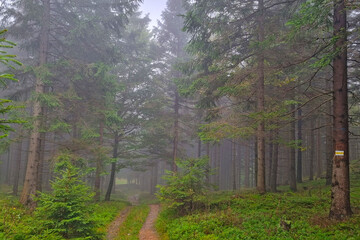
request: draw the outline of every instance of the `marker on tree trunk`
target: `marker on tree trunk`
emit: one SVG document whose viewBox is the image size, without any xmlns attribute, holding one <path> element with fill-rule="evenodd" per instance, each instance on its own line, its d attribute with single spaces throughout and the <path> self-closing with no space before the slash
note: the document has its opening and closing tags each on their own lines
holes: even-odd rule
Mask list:
<svg viewBox="0 0 360 240">
<path fill-rule="evenodd" d="M 335 152 L 335 156 L 344 156 L 344 151 L 336 150 Z"/>
</svg>

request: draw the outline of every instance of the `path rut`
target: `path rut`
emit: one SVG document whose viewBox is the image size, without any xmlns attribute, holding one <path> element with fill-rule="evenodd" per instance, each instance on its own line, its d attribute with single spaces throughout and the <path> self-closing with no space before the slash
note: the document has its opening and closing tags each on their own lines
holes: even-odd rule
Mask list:
<svg viewBox="0 0 360 240">
<path fill-rule="evenodd" d="M 106 239 L 108 240 L 112 240 L 116 238 L 119 232 L 121 224 L 125 221 L 130 211 L 130 208 L 132 207 L 126 207 L 125 209 L 120 212 L 120 213 L 116 218 L 110 225 L 108 229 Z"/>
<path fill-rule="evenodd" d="M 160 239 L 157 233 L 156 232 L 154 224 L 155 224 L 155 221 L 159 213 L 160 207 L 159 209 L 159 205 L 150 205 L 150 212 L 147 218 L 145 223 L 140 231 L 139 238 L 141 240 L 158 240 Z"/>
</svg>

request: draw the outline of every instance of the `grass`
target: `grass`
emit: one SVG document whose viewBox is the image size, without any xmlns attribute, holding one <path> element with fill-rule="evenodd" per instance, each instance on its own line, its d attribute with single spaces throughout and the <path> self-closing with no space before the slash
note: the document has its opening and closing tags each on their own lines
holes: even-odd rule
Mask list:
<svg viewBox="0 0 360 240">
<path fill-rule="evenodd" d="M 110 224 L 116 217 L 122 209 L 123 210 L 127 205 L 128 207 L 129 203 L 124 201 L 111 201 L 109 202 L 102 202 L 97 205 L 95 209 L 94 216 L 94 220 L 99 223 L 99 226 L 98 231 L 103 234 L 105 235 L 107 231 L 107 229 Z"/>
<path fill-rule="evenodd" d="M 121 225 L 119 233 L 116 239 L 119 240 L 137 240 L 138 238 L 139 232 L 141 229 L 148 215 L 150 210 L 149 206 L 145 205 L 139 205 L 141 206 L 136 206 L 132 207 L 128 216 L 122 225 Z"/>
<path fill-rule="evenodd" d="M 321 180 L 303 183 L 298 185 L 299 191 L 295 193 L 289 192 L 287 187 L 280 187 L 281 193 L 269 193 L 262 195 L 251 192 L 242 193 L 224 192 L 213 193 L 207 197 L 208 201 L 205 208 L 191 215 L 179 217 L 172 211 L 168 209 L 162 211 L 157 222 L 157 229 L 161 234 L 163 239 L 173 240 L 178 239 L 184 240 L 189 239 L 195 240 L 240 239 L 334 239 L 360 239 L 360 207 L 360 179 L 352 179 L 352 187 L 351 191 L 353 215 L 349 220 L 342 222 L 331 221 L 327 218 L 330 205 L 330 188 L 325 186 L 325 182 Z"/>
</svg>

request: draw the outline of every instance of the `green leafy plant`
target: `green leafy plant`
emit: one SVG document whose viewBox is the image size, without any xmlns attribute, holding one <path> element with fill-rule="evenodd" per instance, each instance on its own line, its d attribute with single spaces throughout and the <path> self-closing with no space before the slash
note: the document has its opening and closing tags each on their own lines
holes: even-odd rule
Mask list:
<svg viewBox="0 0 360 240">
<path fill-rule="evenodd" d="M 65 153 L 58 157 L 59 162 L 57 164 L 54 171 L 59 175 L 52 184 L 53 192 L 49 194 L 47 193 L 41 193 L 38 199 L 39 206 L 36 211 L 36 215 L 41 218 L 45 219 L 44 227 L 52 230 L 67 239 L 71 238 L 86 239 L 100 239 L 101 236 L 96 232 L 96 222 L 92 219 L 93 207 L 89 204 L 92 199 L 93 195 L 90 190 L 81 179 L 82 175 L 78 173 L 80 169 L 74 166 L 72 156 Z"/>
<path fill-rule="evenodd" d="M 208 162 L 208 158 L 206 157 L 193 159 L 194 158 L 183 160 L 178 160 L 177 165 L 180 170 L 177 172 L 168 171 L 164 178 L 167 185 L 162 186 L 158 186 L 159 190 L 158 196 L 161 202 L 165 203 L 168 207 L 174 209 L 180 213 L 190 213 L 199 207 L 204 205 L 203 200 L 204 200 L 207 187 L 206 181 L 206 177 Z"/>
</svg>

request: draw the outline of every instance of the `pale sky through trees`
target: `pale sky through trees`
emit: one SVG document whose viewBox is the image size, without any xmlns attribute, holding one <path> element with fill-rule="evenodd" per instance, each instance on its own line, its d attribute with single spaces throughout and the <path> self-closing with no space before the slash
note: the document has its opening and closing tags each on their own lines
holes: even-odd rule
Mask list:
<svg viewBox="0 0 360 240">
<path fill-rule="evenodd" d="M 162 11 L 165 9 L 166 5 L 166 0 L 144 0 L 143 4 L 141 4 L 140 9 L 143 13 L 143 14 L 147 14 L 147 13 L 151 14 L 149 16 L 151 20 L 150 27 L 151 28 L 157 24 L 157 20 L 160 20 Z"/>
</svg>

